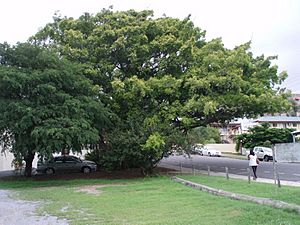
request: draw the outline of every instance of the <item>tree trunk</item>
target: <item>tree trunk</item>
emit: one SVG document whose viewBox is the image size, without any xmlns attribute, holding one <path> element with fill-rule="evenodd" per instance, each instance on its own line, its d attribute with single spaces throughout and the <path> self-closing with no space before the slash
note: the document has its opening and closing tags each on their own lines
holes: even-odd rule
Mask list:
<svg viewBox="0 0 300 225">
<path fill-rule="evenodd" d="M 31 177 L 32 175 L 32 164 L 35 154 L 34 152 L 29 152 L 24 158 L 24 159 L 26 163 L 25 170 L 25 174 L 23 174 L 27 177 Z"/>
</svg>

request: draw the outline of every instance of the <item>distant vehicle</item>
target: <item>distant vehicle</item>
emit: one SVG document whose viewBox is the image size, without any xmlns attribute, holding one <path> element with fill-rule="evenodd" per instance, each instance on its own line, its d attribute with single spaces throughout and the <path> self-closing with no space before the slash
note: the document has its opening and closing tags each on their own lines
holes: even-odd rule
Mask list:
<svg viewBox="0 0 300 225">
<path fill-rule="evenodd" d="M 194 146 L 192 150 L 192 154 L 196 154 L 203 155 L 203 147 L 198 145 Z"/>
<path fill-rule="evenodd" d="M 210 156 L 214 156 L 221 157 L 221 152 L 217 150 L 213 149 L 209 149 L 205 147 L 201 149 L 201 154 L 199 155 Z"/>
<path fill-rule="evenodd" d="M 266 162 L 270 160 L 273 160 L 273 153 L 271 148 L 258 146 L 256 147 L 254 147 L 253 152 L 258 156 L 256 157 L 260 160 L 266 161 Z"/>
<path fill-rule="evenodd" d="M 46 162 L 39 160 L 37 164 L 37 172 L 40 173 L 52 174 L 62 172 L 78 172 L 89 173 L 97 170 L 97 166 L 95 162 L 86 160 L 82 160 L 79 158 L 75 156 L 57 156 Z"/>
</svg>

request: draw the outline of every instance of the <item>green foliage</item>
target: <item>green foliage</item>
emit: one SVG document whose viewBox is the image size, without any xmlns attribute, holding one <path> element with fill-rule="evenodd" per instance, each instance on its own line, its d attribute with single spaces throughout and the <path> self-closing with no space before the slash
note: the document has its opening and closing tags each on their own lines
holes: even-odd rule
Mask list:
<svg viewBox="0 0 300 225">
<path fill-rule="evenodd" d="M 53 153 L 65 150 L 81 151 L 83 147 L 98 140 L 99 134 L 99 129 L 108 124 L 108 113 L 93 90 L 93 86 L 90 81 L 80 74 L 82 69 L 78 66 L 63 59 L 58 57 L 56 54 L 36 46 L 24 43 L 11 47 L 6 44 L 0 45 L 1 58 L 0 73 L 0 105 L 1 109 L 0 122 L 0 140 L 4 145 L 4 149 L 10 149 L 18 161 L 26 160 L 26 166 L 31 167 L 32 158 L 36 153 L 43 157 L 47 157 Z"/>
<path fill-rule="evenodd" d="M 221 138 L 219 130 L 216 128 L 211 127 L 207 126 L 209 127 L 198 127 L 193 129 L 189 131 L 188 136 L 188 137 L 191 141 L 190 140 L 191 144 L 199 143 L 203 144 L 214 143 L 219 143 L 221 142 Z"/>
<path fill-rule="evenodd" d="M 152 11 L 146 11 L 137 12 L 133 10 L 114 12 L 109 9 L 104 9 L 95 15 L 86 13 L 77 19 L 55 16 L 53 22 L 48 24 L 31 38 L 32 42 L 52 49 L 70 60 L 82 64 L 84 76 L 89 78 L 97 88 L 105 106 L 116 115 L 116 121 L 114 129 L 100 133 L 99 143 L 93 147 L 97 152 L 93 155 L 105 165 L 116 167 L 155 165 L 159 159 L 170 152 L 172 148 L 183 149 L 187 146 L 186 136 L 193 128 L 201 126 L 205 127 L 213 123 L 227 123 L 235 118 L 252 117 L 269 112 L 283 111 L 288 105 L 285 92 L 274 88 L 286 78 L 286 72 L 278 74 L 277 67 L 270 64 L 274 57 L 254 57 L 250 51 L 250 42 L 231 49 L 225 48 L 221 39 L 215 39 L 211 41 L 205 41 L 205 32 L 195 26 L 189 17 L 182 20 L 168 17 L 155 18 Z M 145 151 L 143 146 L 147 146 L 147 142 L 155 133 L 164 139 L 165 145 L 159 145 L 157 150 Z"/>
<path fill-rule="evenodd" d="M 260 146 L 271 147 L 275 144 L 280 143 L 288 143 L 293 142 L 291 132 L 295 130 L 288 128 L 270 128 L 269 124 L 265 123 L 260 126 L 256 126 L 254 127 L 249 129 L 249 133 L 242 134 L 237 136 L 236 138 L 238 145 L 237 144 L 237 149 L 239 149 L 241 143 L 243 147 L 252 149 L 256 146 Z"/>
</svg>

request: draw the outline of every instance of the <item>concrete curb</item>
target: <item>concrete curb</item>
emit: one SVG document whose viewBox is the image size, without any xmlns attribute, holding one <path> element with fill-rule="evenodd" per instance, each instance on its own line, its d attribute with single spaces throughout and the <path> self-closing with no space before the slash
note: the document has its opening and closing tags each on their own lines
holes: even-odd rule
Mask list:
<svg viewBox="0 0 300 225">
<path fill-rule="evenodd" d="M 300 206 L 295 204 L 292 204 L 277 200 L 275 200 L 267 198 L 255 197 L 242 194 L 238 194 L 221 190 L 222 189 L 216 189 L 203 185 L 189 181 L 173 176 L 171 179 L 176 182 L 180 183 L 198 190 L 204 191 L 215 195 L 228 197 L 229 198 L 237 200 L 242 200 L 270 206 L 277 208 L 280 208 L 287 209 L 295 211 L 299 214 L 300 214 Z"/>
</svg>

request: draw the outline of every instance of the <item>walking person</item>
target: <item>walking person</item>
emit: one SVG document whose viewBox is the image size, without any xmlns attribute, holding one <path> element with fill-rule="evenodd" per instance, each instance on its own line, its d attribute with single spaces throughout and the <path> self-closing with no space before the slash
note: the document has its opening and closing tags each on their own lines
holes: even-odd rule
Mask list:
<svg viewBox="0 0 300 225">
<path fill-rule="evenodd" d="M 253 180 L 256 180 L 257 179 L 256 170 L 257 172 L 257 167 L 259 163 L 259 161 L 257 157 L 251 148 L 249 155 L 248 154 L 249 166 L 252 167 L 253 173 L 254 177 L 253 175 Z"/>
</svg>

